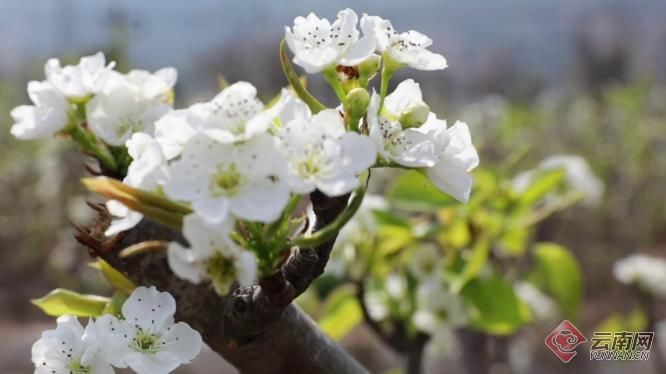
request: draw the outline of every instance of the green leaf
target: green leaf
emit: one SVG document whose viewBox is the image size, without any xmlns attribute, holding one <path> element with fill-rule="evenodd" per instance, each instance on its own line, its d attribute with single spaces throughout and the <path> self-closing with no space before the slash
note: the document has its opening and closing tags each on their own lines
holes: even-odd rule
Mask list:
<svg viewBox="0 0 666 374">
<path fill-rule="evenodd" d="M 80 294 L 66 289 L 55 289 L 45 296 L 41 298 L 32 300 L 32 302 L 50 316 L 60 316 L 66 314 L 81 317 L 95 317 L 101 315 L 110 300 L 110 298 L 93 295 Z"/>
<path fill-rule="evenodd" d="M 564 314 L 565 318 L 575 321 L 578 315 L 581 303 L 583 291 L 581 269 L 575 257 L 565 248 L 559 245 L 552 243 L 539 243 L 535 245 L 534 252 L 537 267 L 534 277 L 534 281 L 543 290 L 554 297 L 558 302 Z"/>
<path fill-rule="evenodd" d="M 471 255 L 467 261 L 460 276 L 455 279 L 452 284 L 452 291 L 456 293 L 460 292 L 467 283 L 476 277 L 487 262 L 489 253 L 489 243 L 486 237 L 480 237 L 474 247 L 471 251 Z"/>
<path fill-rule="evenodd" d="M 412 170 L 403 173 L 388 187 L 387 198 L 398 207 L 409 210 L 433 212 L 442 207 L 456 204 L 456 201 L 450 196 L 440 191 L 432 185 L 426 176 L 419 172 Z"/>
<path fill-rule="evenodd" d="M 103 314 L 110 314 L 116 316 L 122 316 L 122 307 L 129 296 L 130 295 L 126 293 L 121 291 L 116 291 L 113 295 L 110 301 L 109 301 L 104 309 Z"/>
<path fill-rule="evenodd" d="M 516 295 L 511 284 L 497 275 L 486 279 L 476 278 L 468 283 L 463 289 L 461 293 L 471 309 L 470 326 L 475 329 L 494 335 L 508 335 L 513 333 L 531 320 L 531 313 L 528 306 Z"/>
<path fill-rule="evenodd" d="M 136 287 L 134 283 L 118 271 L 105 261 L 100 258 L 97 262 L 98 266 L 104 277 L 111 285 L 114 289 L 119 290 L 130 295 Z"/>
<path fill-rule="evenodd" d="M 337 289 L 328 296 L 325 301 L 324 313 L 321 319 L 318 321 L 321 328 L 332 338 L 337 341 L 341 340 L 345 336 L 357 325 L 361 322 L 363 318 L 361 309 L 355 296 L 355 286 L 348 285 Z"/>
<path fill-rule="evenodd" d="M 384 256 L 392 254 L 404 248 L 415 241 L 415 239 L 411 229 L 398 226 L 380 226 L 378 230 L 378 243 L 376 247 L 376 251 L 380 256 Z"/>
<path fill-rule="evenodd" d="M 564 169 L 560 168 L 558 169 L 548 170 L 537 172 L 536 176 L 528 188 L 522 193 L 520 195 L 517 201 L 519 206 L 530 206 L 536 203 L 542 199 L 548 194 L 556 189 L 564 179 L 565 175 Z"/>
<path fill-rule="evenodd" d="M 503 231 L 501 236 L 498 239 L 498 248 L 507 255 L 514 256 L 520 256 L 524 254 L 526 250 L 531 231 L 523 226 L 514 224 Z"/>
</svg>

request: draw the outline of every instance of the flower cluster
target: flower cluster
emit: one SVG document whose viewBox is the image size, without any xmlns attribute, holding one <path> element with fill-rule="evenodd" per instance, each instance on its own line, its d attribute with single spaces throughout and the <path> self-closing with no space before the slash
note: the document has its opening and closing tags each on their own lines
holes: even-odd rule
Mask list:
<svg viewBox="0 0 666 374">
<path fill-rule="evenodd" d="M 289 79 L 293 90 L 284 89 L 278 98 L 265 105 L 259 98 L 255 87 L 247 82 L 234 82 L 210 100 L 175 111 L 170 104 L 177 73 L 172 67 L 152 72 L 134 70 L 125 75 L 113 70 L 113 63 L 106 64 L 103 54 L 82 58 L 78 65 L 61 67 L 56 59 L 46 63 L 46 82 L 31 82 L 27 87 L 34 105 L 18 107 L 11 113 L 16 122 L 11 133 L 24 140 L 57 133 L 71 136 L 88 153 L 100 160 L 104 174 L 123 178 L 125 184 L 182 207 L 188 215 L 156 209 L 139 209 L 112 199 L 106 206 L 115 218 L 105 234 L 110 235 L 132 228 L 146 215 L 176 223 L 189 243 L 189 248 L 173 242 L 167 250 L 169 265 L 175 274 L 194 283 L 209 281 L 220 294 L 227 293 L 233 283 L 248 284 L 258 275 L 271 273 L 297 240 L 292 241 L 305 217 L 292 217 L 301 197 L 316 190 L 330 197 L 344 196 L 364 186 L 359 177 L 373 166 L 420 170 L 436 187 L 462 201 L 468 200 L 472 183 L 470 172 L 479 162 L 466 123 L 458 122 L 450 127 L 425 104 L 419 84 L 410 79 L 401 82 L 391 94 L 387 92 L 393 72 L 407 66 L 424 71 L 447 68 L 445 57 L 427 50 L 433 41 L 417 31 L 398 33 L 389 21 L 376 16 L 361 16 L 362 37 L 357 27 L 360 18 L 350 9 L 344 9 L 332 23 L 313 14 L 295 19 L 293 27 L 286 27 L 285 40 L 294 55 L 293 61 L 309 73 L 321 72 L 342 103 L 338 108 L 324 108 L 297 80 Z M 380 91 L 369 88 L 369 82 L 381 70 Z M 286 59 L 285 73 L 294 72 Z"/>
<path fill-rule="evenodd" d="M 41 338 L 32 346 L 32 358 L 37 374 L 82 374 L 86 373 L 103 374 L 114 373 L 113 368 L 130 368 L 140 374 L 169 373 L 181 365 L 189 363 L 198 355 L 202 347 L 202 339 L 199 333 L 183 322 L 175 323 L 173 317 L 176 307 L 173 297 L 165 292 L 160 292 L 153 288 L 139 287 L 130 296 L 122 307 L 123 319 L 107 314 L 88 322 L 85 330 L 76 317 L 65 315 L 58 318 L 56 329 L 43 332 Z"/>
</svg>

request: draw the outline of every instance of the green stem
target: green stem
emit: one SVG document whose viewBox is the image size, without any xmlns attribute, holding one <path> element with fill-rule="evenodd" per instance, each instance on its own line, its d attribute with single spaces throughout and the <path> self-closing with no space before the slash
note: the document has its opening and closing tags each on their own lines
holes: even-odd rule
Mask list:
<svg viewBox="0 0 666 374">
<path fill-rule="evenodd" d="M 341 83 L 338 78 L 337 71 L 336 73 L 335 67 L 330 67 L 323 70 L 323 77 L 329 84 L 333 89 L 340 102 L 345 106 L 346 102 L 346 93 Z"/>
<path fill-rule="evenodd" d="M 118 165 L 114 157 L 107 150 L 102 148 L 92 139 L 88 135 L 79 125 L 72 127 L 69 133 L 72 138 L 86 151 L 93 155 L 107 169 L 111 171 L 118 171 Z"/>
<path fill-rule="evenodd" d="M 289 224 L 293 212 L 296 208 L 301 199 L 301 195 L 293 194 L 287 204 L 281 217 L 279 220 L 267 226 L 265 233 L 266 238 L 270 239 L 276 235 L 276 233 L 280 232 L 284 226 Z"/>
<path fill-rule="evenodd" d="M 328 241 L 334 238 L 346 223 L 351 219 L 361 206 L 366 190 L 365 183 L 356 189 L 353 197 L 346 209 L 332 222 L 327 226 L 313 234 L 309 236 L 302 236 L 295 238 L 292 242 L 293 245 L 307 248 L 315 247 Z"/>
<path fill-rule="evenodd" d="M 378 110 L 378 115 L 383 108 L 385 97 L 387 96 L 388 88 L 389 83 L 395 71 L 385 64 L 384 64 L 382 68 L 381 76 L 380 89 L 380 104 Z"/>
<path fill-rule="evenodd" d="M 286 41 L 283 39 L 280 44 L 280 58 L 283 70 L 285 75 L 297 96 L 307 104 L 311 111 L 315 114 L 326 108 L 323 104 L 316 99 L 302 84 L 290 63 L 285 47 Z"/>
</svg>

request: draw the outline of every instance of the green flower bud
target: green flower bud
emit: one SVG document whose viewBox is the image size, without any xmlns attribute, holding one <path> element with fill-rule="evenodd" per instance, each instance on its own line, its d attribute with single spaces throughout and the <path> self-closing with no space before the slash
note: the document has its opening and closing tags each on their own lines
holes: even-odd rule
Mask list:
<svg viewBox="0 0 666 374">
<path fill-rule="evenodd" d="M 360 118 L 366 113 L 370 100 L 370 96 L 367 90 L 360 88 L 354 88 L 347 94 L 346 98 L 346 102 L 345 111 L 352 117 Z"/>
<path fill-rule="evenodd" d="M 358 125 L 359 121 L 365 114 L 369 105 L 370 100 L 370 96 L 367 90 L 363 88 L 353 88 L 346 96 L 345 104 L 344 108 L 346 113 L 346 125 L 353 131 L 358 131 Z"/>
<path fill-rule="evenodd" d="M 425 102 L 421 102 L 411 106 L 406 110 L 401 113 L 399 117 L 399 121 L 403 128 L 418 127 L 425 123 L 430 113 L 430 108 Z"/>
</svg>

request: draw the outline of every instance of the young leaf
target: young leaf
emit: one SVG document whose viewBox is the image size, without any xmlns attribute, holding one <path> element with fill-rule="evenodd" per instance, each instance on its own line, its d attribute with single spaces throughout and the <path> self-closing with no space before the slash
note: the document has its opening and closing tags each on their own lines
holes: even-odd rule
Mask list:
<svg viewBox="0 0 666 374">
<path fill-rule="evenodd" d="M 536 261 L 537 269 L 534 275 L 535 282 L 546 292 L 552 295 L 559 303 L 566 318 L 572 320 L 577 318 L 582 298 L 583 291 L 581 269 L 575 257 L 565 248 L 559 245 L 552 243 L 538 243 L 534 249 L 534 254 Z"/>
<path fill-rule="evenodd" d="M 536 203 L 548 194 L 556 189 L 564 179 L 566 175 L 564 169 L 555 169 L 553 170 L 548 170 L 539 172 L 528 188 L 523 192 L 521 194 L 517 202 L 519 206 L 530 206 Z"/>
<path fill-rule="evenodd" d="M 416 171 L 409 171 L 402 174 L 388 187 L 387 198 L 398 207 L 409 210 L 426 211 L 435 211 L 439 208 L 455 204 L 455 200 L 448 195 L 440 191 L 430 183 L 426 176 Z"/>
<path fill-rule="evenodd" d="M 99 258 L 98 262 L 98 266 L 104 277 L 111 285 L 115 289 L 123 292 L 129 294 L 136 288 L 135 284 L 105 261 Z"/>
<path fill-rule="evenodd" d="M 489 253 L 489 243 L 486 237 L 480 237 L 472 249 L 470 258 L 468 259 L 460 276 L 456 278 L 452 285 L 452 291 L 457 294 L 467 283 L 476 277 L 487 262 Z"/>
<path fill-rule="evenodd" d="M 363 320 L 362 311 L 355 296 L 355 290 L 353 286 L 345 286 L 337 289 L 328 296 L 325 302 L 325 307 L 323 316 L 318 322 L 321 328 L 332 338 L 337 341 L 341 340 L 345 336 L 357 325 Z"/>
<path fill-rule="evenodd" d="M 472 307 L 471 320 L 471 327 L 493 335 L 508 335 L 513 333 L 530 321 L 532 317 L 529 308 L 515 293 L 510 283 L 498 276 L 494 276 L 487 279 L 476 278 L 468 283 L 461 292 L 467 303 Z"/>
<path fill-rule="evenodd" d="M 45 296 L 41 298 L 31 300 L 32 303 L 37 306 L 49 316 L 60 316 L 66 314 L 81 317 L 95 317 L 101 315 L 110 300 L 109 298 L 95 295 L 89 295 L 81 294 L 65 289 L 55 289 Z"/>
</svg>

